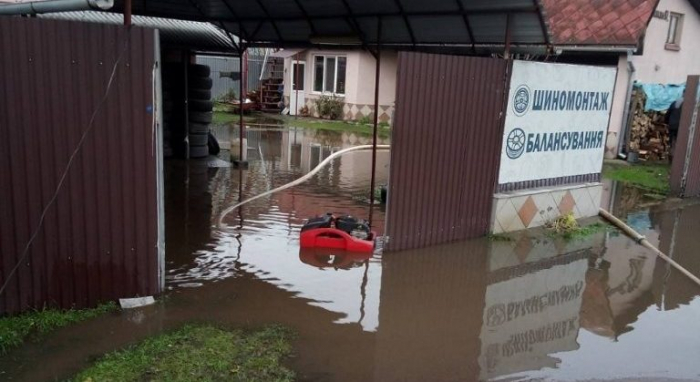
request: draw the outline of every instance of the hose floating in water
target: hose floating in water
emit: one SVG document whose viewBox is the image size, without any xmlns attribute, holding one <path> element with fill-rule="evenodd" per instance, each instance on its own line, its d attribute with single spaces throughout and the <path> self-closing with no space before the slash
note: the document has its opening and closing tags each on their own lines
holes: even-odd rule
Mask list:
<svg viewBox="0 0 700 382">
<path fill-rule="evenodd" d="M 672 259 L 650 243 L 648 241 L 644 236 L 640 234 L 616 217 L 607 211 L 601 208 L 599 210 L 599 214 L 606 219 L 622 230 L 639 244 L 649 249 L 674 267 L 697 284 L 700 285 L 700 279 Z"/>
<path fill-rule="evenodd" d="M 308 180 L 321 170 L 325 166 L 329 164 L 333 159 L 346 153 L 354 151 L 372 149 L 373 145 L 362 145 L 341 150 L 334 153 L 328 157 L 312 170 L 303 176 L 289 183 L 263 193 L 252 197 L 230 207 L 224 210 L 220 215 L 218 221 L 218 228 L 224 228 L 223 220 L 226 216 L 237 208 L 252 201 L 300 184 Z M 390 150 L 390 145 L 376 145 L 377 150 Z"/>
</svg>

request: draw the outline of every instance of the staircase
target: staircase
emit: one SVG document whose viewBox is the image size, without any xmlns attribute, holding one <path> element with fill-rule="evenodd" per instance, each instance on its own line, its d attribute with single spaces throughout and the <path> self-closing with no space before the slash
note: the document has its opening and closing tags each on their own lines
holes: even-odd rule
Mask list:
<svg viewBox="0 0 700 382">
<path fill-rule="evenodd" d="M 265 65 L 263 69 L 263 76 L 265 76 L 261 83 L 260 96 L 261 94 L 260 102 L 261 110 L 268 112 L 279 112 L 281 109 L 280 104 L 283 99 L 284 65 L 284 58 L 272 57 L 267 56 L 265 61 Z"/>
</svg>

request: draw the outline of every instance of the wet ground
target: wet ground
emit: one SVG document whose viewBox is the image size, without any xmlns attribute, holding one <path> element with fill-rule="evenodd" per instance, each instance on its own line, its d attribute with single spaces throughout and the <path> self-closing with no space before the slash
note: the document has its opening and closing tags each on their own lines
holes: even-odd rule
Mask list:
<svg viewBox="0 0 700 382">
<path fill-rule="evenodd" d="M 324 251 L 299 253 L 299 228 L 306 217 L 329 211 L 367 216 L 370 154 L 356 152 L 337 160 L 305 185 L 256 201 L 224 219 L 227 229 L 215 229 L 220 212 L 242 198 L 255 195 L 300 177 L 337 149 L 369 143 L 369 138 L 346 133 L 296 129 L 258 129 L 248 132 L 249 169 L 241 172 L 221 160 L 166 162 L 167 293 L 156 306 L 106 316 L 82 325 L 63 329 L 39 343 L 30 343 L 0 360 L 0 380 L 50 380 L 66 378 L 103 353 L 193 320 L 252 327 L 281 322 L 299 332 L 291 365 L 303 381 L 647 380 L 700 380 L 700 289 L 664 262 L 616 231 L 601 232 L 586 238 L 569 242 L 552 238 L 536 230 L 516 234 L 513 241 L 474 240 L 426 249 L 362 257 Z M 636 189 L 609 183 L 603 204 L 692 272 L 700 275 L 700 204 L 659 203 Z M 387 182 L 388 152 L 378 154 L 378 185 Z M 373 225 L 381 233 L 384 221 L 383 206 L 376 206 Z"/>
</svg>

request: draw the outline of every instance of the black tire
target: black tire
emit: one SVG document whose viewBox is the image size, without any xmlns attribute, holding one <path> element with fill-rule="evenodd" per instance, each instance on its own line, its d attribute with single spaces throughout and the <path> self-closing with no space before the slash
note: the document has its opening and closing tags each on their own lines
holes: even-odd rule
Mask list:
<svg viewBox="0 0 700 382">
<path fill-rule="evenodd" d="M 212 155 L 218 155 L 220 152 L 220 146 L 217 139 L 216 138 L 211 132 L 209 132 L 208 137 L 208 141 L 209 153 Z"/>
<path fill-rule="evenodd" d="M 193 64 L 189 66 L 189 75 L 193 77 L 209 77 L 211 73 L 210 68 L 209 66 L 200 64 Z"/>
<path fill-rule="evenodd" d="M 171 100 L 164 100 L 163 103 L 163 112 L 167 114 L 171 114 L 175 109 L 175 102 Z"/>
<path fill-rule="evenodd" d="M 209 125 L 205 124 L 195 123 L 190 123 L 189 126 L 189 132 L 192 134 L 208 134 L 210 130 Z"/>
<path fill-rule="evenodd" d="M 190 148 L 197 146 L 204 146 L 208 145 L 208 134 L 189 134 L 189 138 Z"/>
<path fill-rule="evenodd" d="M 168 82 L 169 83 L 164 83 L 162 86 L 164 97 L 176 97 L 182 94 L 184 90 L 184 87 L 182 83 L 178 83 Z"/>
<path fill-rule="evenodd" d="M 193 111 L 189 113 L 189 121 L 192 122 L 206 124 L 210 124 L 212 121 L 213 113 L 211 112 L 195 112 Z"/>
<path fill-rule="evenodd" d="M 162 69 L 164 72 L 175 73 L 179 71 L 181 72 L 183 68 L 183 64 L 178 62 L 166 62 L 168 63 L 164 63 Z"/>
<path fill-rule="evenodd" d="M 209 150 L 208 146 L 204 145 L 206 146 L 196 146 L 190 147 L 190 158 L 203 158 L 208 156 L 209 154 Z"/>
<path fill-rule="evenodd" d="M 209 100 L 213 97 L 212 96 L 211 90 L 193 88 L 189 89 L 189 99 L 205 100 Z"/>
<path fill-rule="evenodd" d="M 190 88 L 202 89 L 209 90 L 212 88 L 213 82 L 211 78 L 199 77 L 193 77 L 189 79 L 189 83 L 188 84 Z"/>
<path fill-rule="evenodd" d="M 188 101 L 189 109 L 190 111 L 201 112 L 211 112 L 213 108 L 214 104 L 212 101 L 208 101 L 195 99 L 191 99 Z"/>
</svg>

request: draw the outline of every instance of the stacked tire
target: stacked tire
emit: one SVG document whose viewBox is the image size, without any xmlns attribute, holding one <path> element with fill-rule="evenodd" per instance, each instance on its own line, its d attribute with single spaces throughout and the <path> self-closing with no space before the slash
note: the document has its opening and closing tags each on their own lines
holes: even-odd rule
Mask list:
<svg viewBox="0 0 700 382">
<path fill-rule="evenodd" d="M 211 99 L 212 80 L 210 77 L 210 68 L 206 65 L 193 64 L 188 67 L 188 124 L 189 158 L 203 158 L 209 155 L 210 130 L 209 125 L 211 124 L 213 115 L 213 103 Z"/>
<path fill-rule="evenodd" d="M 163 138 L 164 156 L 167 157 L 175 156 L 185 158 L 187 155 L 187 144 L 186 139 L 187 133 L 182 122 L 184 118 L 184 109 L 181 107 L 184 103 L 184 81 L 174 65 L 167 65 L 163 71 L 163 122 L 164 126 L 163 131 Z"/>
</svg>

